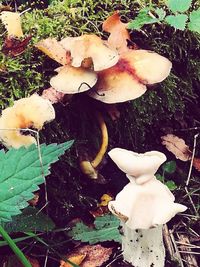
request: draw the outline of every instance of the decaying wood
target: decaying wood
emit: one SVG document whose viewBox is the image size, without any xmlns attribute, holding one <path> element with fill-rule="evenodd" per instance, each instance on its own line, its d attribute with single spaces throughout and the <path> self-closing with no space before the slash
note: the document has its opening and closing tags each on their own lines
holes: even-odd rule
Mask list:
<svg viewBox="0 0 200 267">
<path fill-rule="evenodd" d="M 188 267 L 198 267 L 198 264 L 196 258 L 194 254 L 192 254 L 192 248 L 195 248 L 195 245 L 192 245 L 189 240 L 189 239 L 186 235 L 182 234 L 180 234 L 179 237 L 179 241 L 177 243 L 179 246 L 179 250 L 182 256 L 185 261 L 185 265 Z"/>
</svg>

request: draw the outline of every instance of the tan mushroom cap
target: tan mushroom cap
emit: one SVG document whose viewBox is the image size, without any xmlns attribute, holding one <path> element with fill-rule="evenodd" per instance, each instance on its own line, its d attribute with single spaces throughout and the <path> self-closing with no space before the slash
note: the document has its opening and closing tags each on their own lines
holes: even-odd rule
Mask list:
<svg viewBox="0 0 200 267">
<path fill-rule="evenodd" d="M 35 46 L 36 47 L 41 51 L 47 55 L 54 60 L 63 65 L 67 64 L 68 62 L 67 63 L 66 51 L 60 43 L 54 38 L 48 38 L 43 40 L 42 40 L 38 42 Z"/>
<path fill-rule="evenodd" d="M 13 106 L 9 107 L 2 111 L 2 115 L 0 118 L 0 139 L 5 146 L 9 147 L 18 148 L 21 146 L 28 146 L 36 142 L 35 138 L 30 135 L 26 135 L 21 134 L 20 130 L 13 130 L 16 129 L 22 129 L 31 127 L 35 128 L 39 130 L 43 127 L 44 123 L 51 121 L 55 118 L 55 112 L 53 107 L 49 100 L 43 98 L 36 94 L 32 95 L 32 96 L 15 101 Z"/>
<path fill-rule="evenodd" d="M 96 84 L 97 80 L 97 74 L 87 69 L 81 68 L 77 68 L 69 66 L 65 66 L 57 69 L 55 70 L 59 73 L 57 75 L 51 78 L 50 83 L 51 85 L 56 91 L 61 92 L 67 94 L 71 94 L 80 93 L 88 90 Z"/>
<path fill-rule="evenodd" d="M 5 26 L 7 30 L 8 34 L 8 36 L 22 37 L 23 35 L 22 29 L 21 26 L 21 22 L 20 13 L 7 11 L 2 11 L 4 12 L 1 12 L 0 18 Z"/>
<path fill-rule="evenodd" d="M 117 63 L 119 59 L 119 56 L 116 50 L 113 50 L 108 47 L 106 43 L 99 37 L 95 35 L 91 35 L 87 34 L 79 37 L 67 37 L 60 41 L 60 44 L 68 51 L 70 51 L 72 59 L 71 65 L 74 67 L 80 67 L 84 59 L 88 59 L 90 58 L 92 59 L 94 71 L 100 71 L 109 68 Z"/>
<path fill-rule="evenodd" d="M 123 54 L 121 58 L 129 63 L 130 67 L 134 69 L 135 73 L 144 84 L 151 84 L 158 83 L 162 81 L 169 75 L 172 65 L 172 63 L 166 58 L 152 51 L 146 50 L 129 50 L 129 51 Z"/>
<path fill-rule="evenodd" d="M 169 75 L 172 65 L 170 61 L 166 58 L 154 52 L 145 50 L 129 50 L 129 51 L 121 54 L 119 61 L 116 65 L 106 70 L 100 71 L 98 74 L 98 81 L 95 87 L 95 90 L 90 91 L 89 94 L 92 97 L 103 102 L 108 103 L 115 103 L 122 102 L 134 99 L 140 97 L 146 90 L 146 86 L 144 85 L 157 83 L 162 81 Z"/>
<path fill-rule="evenodd" d="M 111 68 L 107 70 L 102 71 L 98 73 L 98 81 L 94 89 L 88 92 L 89 96 L 105 103 L 111 104 L 116 103 L 124 102 L 126 101 L 135 99 L 139 97 L 144 94 L 147 89 L 145 85 L 139 82 L 137 78 L 128 71 L 120 67 L 124 64 L 121 64 L 121 59 L 116 65 Z"/>
</svg>

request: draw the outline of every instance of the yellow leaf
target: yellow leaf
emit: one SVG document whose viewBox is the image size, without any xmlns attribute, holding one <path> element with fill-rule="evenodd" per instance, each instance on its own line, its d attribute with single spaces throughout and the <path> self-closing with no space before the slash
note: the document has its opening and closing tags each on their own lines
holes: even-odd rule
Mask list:
<svg viewBox="0 0 200 267">
<path fill-rule="evenodd" d="M 112 197 L 111 196 L 107 194 L 103 194 L 101 198 L 101 204 L 100 202 L 99 206 L 107 206 L 109 201 L 113 200 L 112 199 Z"/>
<path fill-rule="evenodd" d="M 77 255 L 69 257 L 68 260 L 73 263 L 77 265 L 81 264 L 84 259 L 85 259 L 86 255 L 87 254 L 79 254 L 81 255 Z M 62 260 L 60 262 L 60 267 L 72 267 L 74 266 L 69 263 Z"/>
<path fill-rule="evenodd" d="M 0 18 L 2 21 L 2 22 L 6 28 L 7 32 L 8 32 L 8 36 L 22 37 L 23 35 L 22 29 L 21 26 L 21 22 L 20 13 L 7 11 L 3 11 L 0 16 Z"/>
</svg>

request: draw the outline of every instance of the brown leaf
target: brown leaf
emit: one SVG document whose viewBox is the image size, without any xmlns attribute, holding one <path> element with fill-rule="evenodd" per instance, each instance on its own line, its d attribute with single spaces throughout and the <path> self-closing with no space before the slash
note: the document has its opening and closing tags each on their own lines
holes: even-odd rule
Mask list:
<svg viewBox="0 0 200 267">
<path fill-rule="evenodd" d="M 130 36 L 127 29 L 126 28 L 127 24 L 121 22 L 119 13 L 117 10 L 116 12 L 105 20 L 102 27 L 104 31 L 111 33 L 108 39 L 109 46 L 118 50 L 120 54 L 126 51 L 127 51 L 127 40 L 130 40 Z"/>
<path fill-rule="evenodd" d="M 107 261 L 112 253 L 112 249 L 114 248 L 105 248 L 102 246 L 98 244 L 96 245 L 87 245 L 77 248 L 74 252 L 69 255 L 69 257 L 80 255 L 86 255 L 85 259 L 80 263 L 80 267 L 98 267 L 100 266 Z M 62 265 L 59 267 L 67 267 L 65 266 L 67 265 L 62 266 Z M 68 267 L 68 264 L 67 266 Z"/>
<path fill-rule="evenodd" d="M 78 254 L 73 256 L 72 256 L 68 258 L 69 261 L 77 265 L 80 265 L 85 258 L 86 256 L 86 254 Z M 60 262 L 60 267 L 73 267 L 73 265 L 69 263 L 62 260 Z"/>
<path fill-rule="evenodd" d="M 193 164 L 194 168 L 198 171 L 200 171 L 200 158 L 194 158 L 193 160 Z"/>
<path fill-rule="evenodd" d="M 168 150 L 174 154 L 176 158 L 181 160 L 183 161 L 187 161 L 191 159 L 192 153 L 187 145 L 186 145 L 184 140 L 172 134 L 167 134 L 166 136 L 162 136 L 161 138 L 162 140 L 162 144 L 165 145 Z"/>
<path fill-rule="evenodd" d="M 20 40 L 14 37 L 8 37 L 6 38 L 2 48 L 2 52 L 6 55 L 14 56 L 15 57 L 23 53 L 25 50 L 29 42 L 32 37 L 33 36 L 29 36 L 22 40 Z"/>
<path fill-rule="evenodd" d="M 35 193 L 34 196 L 34 198 L 27 202 L 32 206 L 36 206 L 38 204 L 39 198 L 39 193 Z"/>
</svg>

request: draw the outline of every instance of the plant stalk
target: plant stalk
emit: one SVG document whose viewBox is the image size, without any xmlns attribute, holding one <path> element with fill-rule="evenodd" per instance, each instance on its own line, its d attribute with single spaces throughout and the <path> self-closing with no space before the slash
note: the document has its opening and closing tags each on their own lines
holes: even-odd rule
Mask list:
<svg viewBox="0 0 200 267">
<path fill-rule="evenodd" d="M 8 234 L 0 224 L 0 233 L 3 238 L 7 243 L 9 246 L 13 251 L 18 258 L 20 260 L 24 267 L 32 267 L 31 263 L 29 262 L 23 253 L 18 247 Z"/>
</svg>

